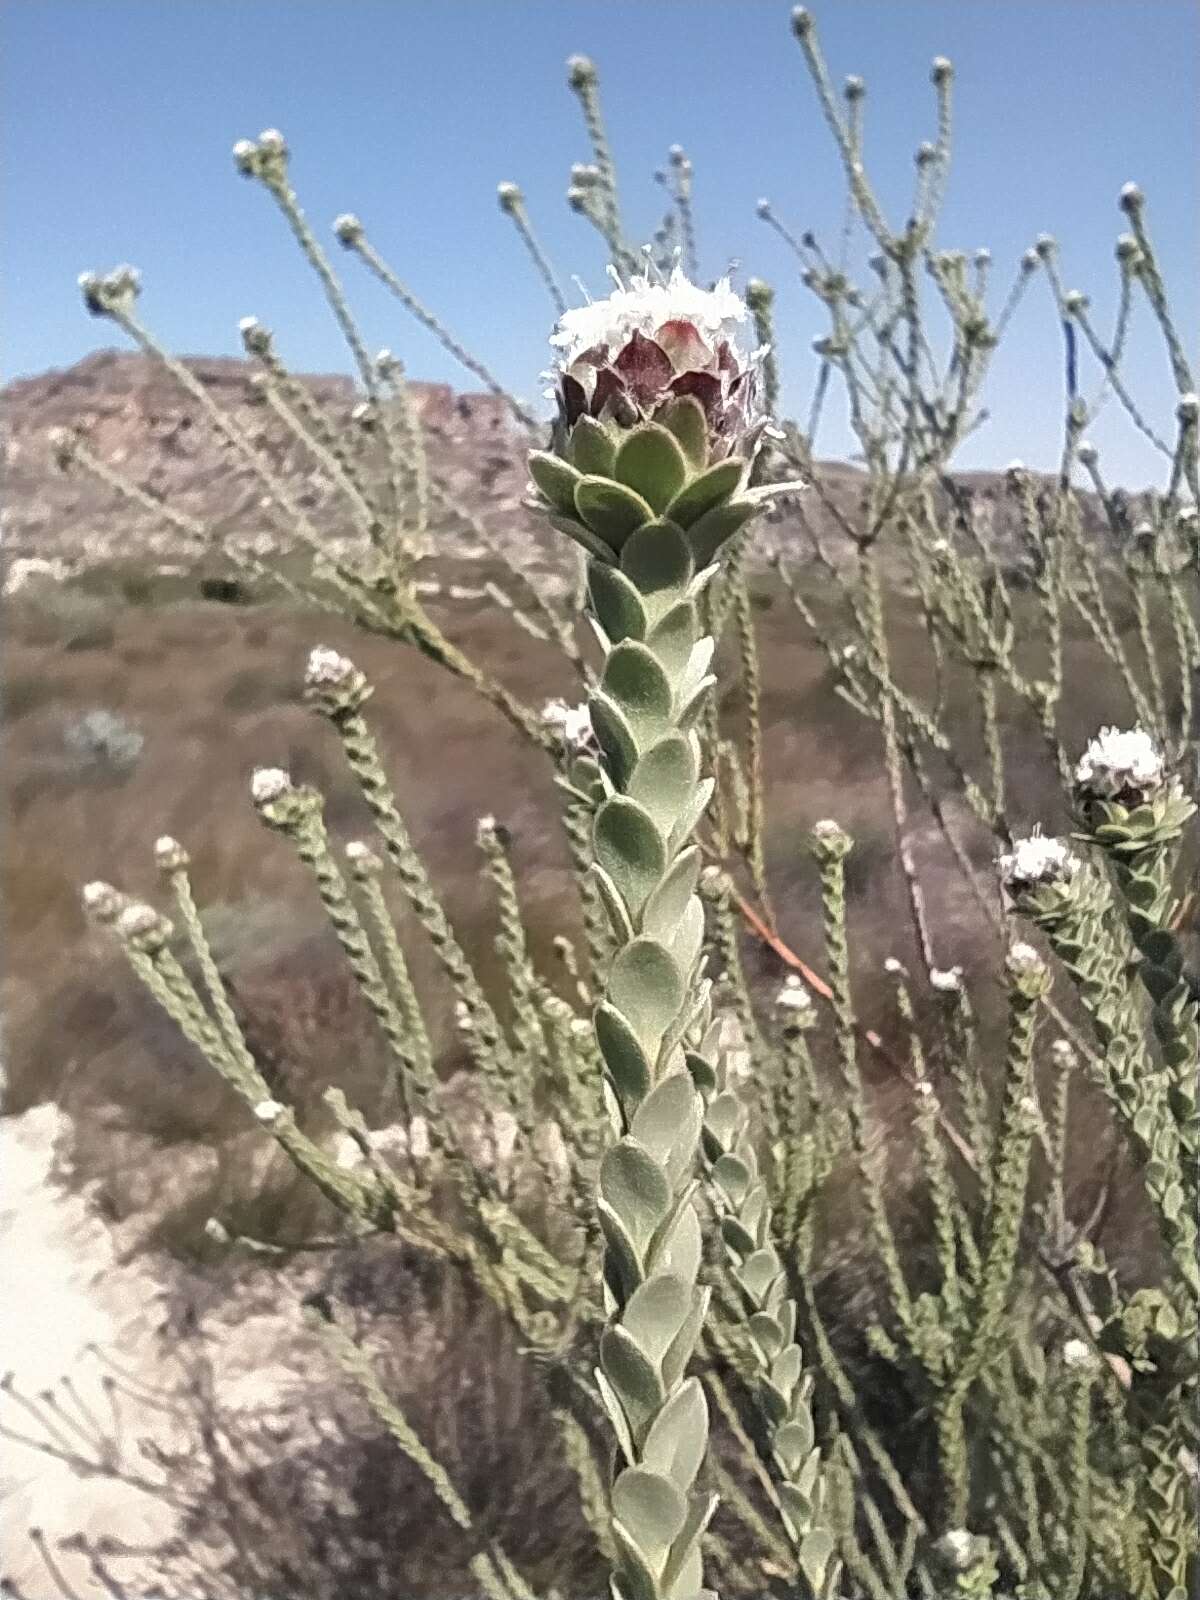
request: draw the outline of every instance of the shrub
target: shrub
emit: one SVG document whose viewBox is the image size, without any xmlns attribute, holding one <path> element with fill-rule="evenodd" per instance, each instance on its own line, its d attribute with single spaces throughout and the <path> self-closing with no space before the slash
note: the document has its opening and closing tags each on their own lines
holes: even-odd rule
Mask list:
<svg viewBox="0 0 1200 1600">
<path fill-rule="evenodd" d="M 496 912 L 500 982 L 485 983 L 462 947 L 402 816 L 366 711 L 371 685 L 347 655 L 319 645 L 309 658 L 307 698 L 336 731 L 376 833 L 335 842 L 320 790 L 267 766 L 251 782 L 257 815 L 305 865 L 384 1043 L 369 1119 L 330 1081 L 322 1102 L 343 1137 L 340 1159 L 252 1048 L 193 898 L 187 851 L 170 837 L 156 847 L 175 919 L 100 882 L 85 895 L 152 995 L 355 1235 L 382 1235 L 474 1282 L 547 1384 L 554 1430 L 618 1600 L 686 1600 L 708 1593 L 891 1597 L 951 1593 L 1182 1598 L 1195 1578 L 1197 980 L 1189 965 L 1189 903 L 1173 887 L 1194 846 L 1195 673 L 1200 661 L 1197 400 L 1137 188 L 1123 190 L 1117 326 L 1107 341 L 1042 236 L 994 311 L 989 257 L 940 248 L 935 232 L 950 152 L 951 63 L 933 62 L 938 137 L 918 152 L 915 196 L 904 226 L 891 226 L 861 161 L 862 83 L 850 78 L 839 105 L 807 12 L 792 23 L 842 160 L 871 283 L 760 205 L 830 315 L 807 424 L 764 425 L 779 393 L 769 286 L 697 288 L 689 159 L 672 150 L 665 220 L 645 252 L 625 236 L 593 64 L 569 63 L 595 159 L 573 170 L 569 201 L 602 234 L 619 283 L 609 300 L 569 312 L 514 184 L 499 193 L 556 306 L 558 418 L 549 436 L 402 284 L 353 215 L 337 219 L 336 236 L 529 430 L 532 508 L 587 556 L 578 592 L 551 595 L 511 564 L 493 597 L 526 632 L 561 649 L 573 687 L 539 713 L 461 649 L 429 612 L 418 577 L 434 518 L 465 515 L 438 479 L 395 356 L 369 356 L 333 268 L 298 206 L 286 142 L 274 129 L 235 147 L 236 165 L 282 209 L 345 332 L 365 392 L 347 437 L 333 428 L 254 320 L 242 326 L 266 402 L 342 494 L 359 537 L 330 550 L 283 478 L 143 323 L 133 269 L 83 279 L 84 299 L 174 372 L 307 555 L 282 567 L 233 545 L 234 567 L 426 655 L 482 695 L 555 769 L 583 937 L 559 940 L 556 969 L 537 961 L 502 818 L 481 817 L 477 843 Z M 823 977 L 790 944 L 767 856 L 761 672 L 749 556 L 756 514 L 794 514 L 813 550 L 803 572 L 778 552 L 774 564 L 802 625 L 825 652 L 831 685 L 876 741 L 908 931 L 882 972 L 856 963 L 847 889 L 857 869 L 849 821 L 802 814 L 824 934 Z M 1009 468 L 1000 502 L 949 472 L 1015 304 L 1043 280 L 1074 353 L 1096 358 L 1097 394 L 1071 385 L 1057 474 Z M 516 1533 L 467 1504 L 463 1460 L 446 1468 L 333 1296 L 316 1298 L 313 1323 L 439 1504 L 464 1569 L 492 1600 L 522 1600 L 546 1580 L 522 1564 Z M 399 887 L 452 989 L 463 1050 L 487 1103 L 482 1119 L 450 1105 L 438 1050 L 383 890 Z M 1086 428 L 1107 397 L 1160 446 L 1165 484 L 1136 499 L 1108 485 Z M 1162 336 L 1176 392 L 1170 428 L 1149 420 L 1120 376 L 1129 312 L 1140 298 Z M 852 512 L 813 458 L 823 408 L 842 385 L 866 470 Z M 982 954 L 968 978 L 926 892 L 935 856 L 959 873 Z M 1113 1193 L 1152 1243 L 1140 1265 L 1096 1242 Z M 56 448 L 144 505 L 145 496 L 70 436 Z M 1108 673 L 1101 727 L 1079 724 L 1097 659 Z M 750 974 L 766 951 L 783 979 L 769 1008 Z M 871 893 L 882 867 L 878 836 L 858 891 Z M 905 609 L 919 617 L 919 640 L 899 652 Z M 599 637 L 599 658 L 579 641 L 580 608 Z M 162 506 L 181 534 L 205 531 Z M 1033 774 L 1013 769 L 1020 738 Z"/>
</svg>

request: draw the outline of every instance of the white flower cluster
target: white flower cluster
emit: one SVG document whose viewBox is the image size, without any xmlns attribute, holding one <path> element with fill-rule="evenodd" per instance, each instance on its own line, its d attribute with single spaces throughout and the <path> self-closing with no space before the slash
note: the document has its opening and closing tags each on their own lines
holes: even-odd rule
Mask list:
<svg viewBox="0 0 1200 1600">
<path fill-rule="evenodd" d="M 1000 856 L 998 863 L 1002 881 L 1005 885 L 1017 888 L 1028 887 L 1069 878 L 1080 866 L 1079 860 L 1062 840 L 1035 833 L 1015 842 L 1013 850 Z"/>
<path fill-rule="evenodd" d="M 546 701 L 540 716 L 544 724 L 559 734 L 568 746 L 576 748 L 588 743 L 593 735 L 589 709 L 586 704 L 571 706 L 559 697 Z"/>
<path fill-rule="evenodd" d="M 598 345 L 610 350 L 624 346 L 636 331 L 649 337 L 665 323 L 678 319 L 690 322 L 711 347 L 725 339 L 736 350 L 736 330 L 747 320 L 747 307 L 725 277 L 709 291 L 691 283 L 677 265 L 664 283 L 652 283 L 646 276 L 631 276 L 628 289 L 613 269 L 609 268 L 617 287 L 608 297 L 564 312 L 549 342 L 562 352 L 561 362 L 567 367 L 583 352 Z"/>
<path fill-rule="evenodd" d="M 1008 949 L 1007 960 L 1010 971 L 1019 976 L 1038 973 L 1044 969 L 1045 963 L 1035 947 L 1024 941 L 1017 941 Z"/>
<path fill-rule="evenodd" d="M 1073 1338 L 1065 1342 L 1062 1351 L 1062 1358 L 1065 1367 L 1070 1370 L 1086 1370 L 1095 1364 L 1095 1357 L 1091 1346 L 1085 1340 Z"/>
<path fill-rule="evenodd" d="M 932 987 L 936 990 L 943 993 L 953 993 L 961 991 L 962 987 L 963 970 L 960 964 L 947 969 L 931 968 L 929 974 L 929 980 Z"/>
<path fill-rule="evenodd" d="M 252 775 L 250 788 L 253 801 L 257 804 L 269 804 L 279 799 L 293 789 L 293 782 L 289 772 L 278 768 L 256 768 Z"/>
<path fill-rule="evenodd" d="M 776 996 L 776 1004 L 782 1009 L 795 1012 L 806 1018 L 815 1015 L 815 1005 L 810 991 L 798 974 L 789 972 Z"/>
<path fill-rule="evenodd" d="M 338 651 L 326 646 L 317 646 L 311 650 L 307 662 L 305 677 L 306 684 L 311 687 L 324 686 L 340 686 L 355 672 L 354 664 Z"/>
<path fill-rule="evenodd" d="M 1128 791 L 1149 792 L 1161 784 L 1164 771 L 1163 757 L 1151 735 L 1139 727 L 1124 731 L 1107 726 L 1090 742 L 1075 768 L 1075 781 L 1080 788 L 1093 795 L 1111 798 Z"/>
</svg>

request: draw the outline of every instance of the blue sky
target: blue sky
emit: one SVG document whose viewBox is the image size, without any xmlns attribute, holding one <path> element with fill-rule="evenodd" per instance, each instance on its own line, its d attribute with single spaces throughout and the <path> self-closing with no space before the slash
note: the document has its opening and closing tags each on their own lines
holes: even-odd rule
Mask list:
<svg viewBox="0 0 1200 1600">
<path fill-rule="evenodd" d="M 300 370 L 346 369 L 348 363 L 315 284 L 264 192 L 234 173 L 231 142 L 278 125 L 292 144 L 294 180 L 310 218 L 323 236 L 338 211 L 355 210 L 396 270 L 517 393 L 536 395 L 552 311 L 494 197 L 498 180 L 517 179 L 558 271 L 604 293 L 603 252 L 591 230 L 563 204 L 568 166 L 589 152 L 562 62 L 575 50 L 597 60 L 633 234 L 647 235 L 663 208 L 651 174 L 675 140 L 693 157 L 701 264 L 711 276 L 733 260 L 776 283 L 786 403 L 804 410 L 816 363 L 809 346 L 824 325 L 784 246 L 754 215 L 760 194 L 793 226 L 833 238 L 841 215 L 840 172 L 788 22 L 789 6 L 766 0 L 10 0 L 3 17 L 5 378 L 68 364 L 122 336 L 83 313 L 73 281 L 80 270 L 131 261 L 144 271 L 143 314 L 164 340 L 181 353 L 238 353 L 237 318 L 253 312 L 275 329 L 282 353 Z M 905 216 L 915 145 L 931 133 L 930 57 L 946 53 L 957 67 L 957 151 L 942 236 L 946 247 L 990 247 L 1002 291 L 1021 252 L 1044 229 L 1060 239 L 1066 282 L 1090 292 L 1102 328 L 1114 300 L 1113 242 L 1124 222 L 1114 202 L 1123 181 L 1139 180 L 1186 337 L 1195 347 L 1200 9 L 1187 0 L 819 0 L 812 6 L 835 83 L 852 71 L 867 79 L 867 162 L 895 220 Z M 1062 349 L 1048 293 L 1041 285 L 1020 312 L 987 394 L 993 419 L 963 453 L 965 464 L 1051 463 L 1061 434 Z M 371 347 L 392 346 L 416 377 L 462 380 L 443 353 L 350 259 L 336 253 Z M 1152 475 L 1152 458 L 1112 405 L 1093 432 L 1112 474 L 1140 484 Z M 1167 367 L 1142 313 L 1130 372 L 1154 417 L 1171 415 Z M 822 453 L 845 452 L 850 441 L 835 417 Z"/>
</svg>

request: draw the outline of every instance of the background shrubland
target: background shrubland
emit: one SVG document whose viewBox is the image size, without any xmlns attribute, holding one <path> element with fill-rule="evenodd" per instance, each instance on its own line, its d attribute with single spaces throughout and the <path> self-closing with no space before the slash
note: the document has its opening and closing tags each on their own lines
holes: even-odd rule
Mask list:
<svg viewBox="0 0 1200 1600">
<path fill-rule="evenodd" d="M 71 1551 L 34 1536 L 19 1584 L 86 1583 L 195 1594 L 494 1594 L 598 1594 L 605 1583 L 607 1437 L 592 1396 L 594 1259 L 580 1195 L 595 1159 L 597 1065 L 582 1029 L 606 953 L 563 745 L 542 705 L 582 699 L 592 669 L 574 564 L 520 503 L 524 454 L 545 432 L 496 386 L 474 432 L 362 343 L 331 260 L 299 212 L 285 145 L 266 134 L 236 159 L 278 204 L 320 277 L 359 366 L 356 396 L 291 377 L 259 323 L 243 328 L 255 386 L 157 352 L 128 270 L 83 283 L 88 308 L 118 324 L 189 396 L 189 428 L 155 438 L 162 473 L 132 473 L 64 416 L 50 448 L 103 535 L 98 560 L 42 544 L 70 573 L 10 568 L 5 670 L 9 785 L 5 894 L 14 942 L 6 976 L 10 1113 L 57 1103 L 61 1173 L 113 1227 L 127 1258 L 157 1263 L 174 1392 L 156 1444 L 135 1447 L 103 1418 L 54 1441 L 61 1398 L 9 1393 L 9 1412 L 50 1449 L 170 1504 L 171 1532 L 136 1550 L 91 1531 Z M 1145 929 L 1110 907 L 1091 936 L 1129 969 L 1095 978 L 1055 940 L 1058 923 L 1001 895 L 993 861 L 1031 831 L 1096 833 L 1071 780 L 1077 758 L 1101 726 L 1141 724 L 1195 793 L 1197 403 L 1138 190 L 1123 193 L 1117 327 L 1101 334 L 1046 237 L 1011 267 L 943 250 L 933 235 L 949 157 L 952 69 L 935 62 L 936 138 L 919 152 L 911 217 L 887 223 L 861 166 L 862 86 L 833 90 L 809 24 L 795 31 L 847 167 L 847 237 L 822 244 L 759 207 L 830 316 L 812 409 L 770 441 L 760 474 L 812 482 L 751 527 L 715 592 L 719 702 L 705 735 L 721 781 L 705 831 L 711 972 L 749 1047 L 748 1097 L 799 1321 L 842 1594 L 1180 1595 L 1194 1573 L 1195 1440 L 1185 1431 L 1195 1300 L 1109 1093 L 1115 1037 L 1157 1075 L 1195 1042 L 1195 839 L 1183 814 L 1146 870 L 1175 877 L 1155 903 L 1155 961 L 1177 961 L 1171 1018 L 1155 1026 L 1139 989 Z M 316 642 L 347 653 L 374 687 L 368 715 L 423 868 L 380 879 L 423 1021 L 390 991 L 403 1043 L 389 1042 L 289 840 L 268 836 L 245 791 L 251 768 L 280 768 L 321 794 L 334 848 L 371 834 L 372 814 L 334 730 L 304 701 L 302 659 Z M 808 1593 L 780 1510 L 737 1297 L 714 1251 L 718 1306 L 698 1361 L 715 1413 L 709 1578 L 727 1595 Z M 1046 382 L 1070 359 L 1060 474 L 953 475 L 954 451 L 977 423 L 986 363 L 1019 296 L 1049 292 Z M 158 956 L 87 930 L 78 887 L 91 878 L 163 907 L 183 972 L 200 983 L 209 952 L 262 1085 L 307 1140 L 306 1175 L 260 1117 L 229 1032 L 189 1044 L 127 968 Z M 569 191 L 626 277 L 645 260 L 623 234 L 593 68 L 569 67 L 594 149 Z M 1162 445 L 1161 488 L 1135 497 L 1110 486 L 1086 434 L 1101 398 Z M 660 175 L 666 212 L 650 254 L 705 277 L 694 257 L 690 162 L 674 149 Z M 965 1397 L 965 1455 L 949 1461 L 945 1393 L 979 1326 L 985 1281 L 1003 1310 Z M 1013 1043 L 1023 977 L 1003 956 L 1012 940 L 1038 939 L 1055 987 L 1035 1000 L 1036 1035 Z M 1138 337 L 1162 340 L 1166 402 L 1129 395 L 1120 374 L 1136 306 Z M 185 843 L 204 940 L 155 869 L 158 833 Z M 821 413 L 836 394 L 854 418 L 861 469 L 820 461 Z M 1196 1198 L 1186 1060 L 1171 1105 L 1185 1210 Z M 412 1122 L 392 1088 L 427 1080 L 433 1166 L 413 1167 Z M 831 817 L 854 839 L 844 878 L 812 862 L 813 825 Z M 340 218 L 338 239 L 415 310 L 356 218 Z M 454 929 L 479 991 L 439 960 L 438 904 Z M 517 189 L 499 196 L 561 306 Z M 880 1197 L 899 1265 L 882 1261 L 863 1195 Z M 772 297 L 757 279 L 748 291 L 763 342 L 771 342 Z M 998 1234 L 998 1182 L 1019 1184 L 1017 1217 Z M 270 1358 L 258 1392 L 249 1378 L 256 1335 Z M 195 457 L 199 435 L 218 439 L 216 472 Z M 513 1049 L 530 1099 L 510 1104 Z M 481 1186 L 460 1186 L 459 1145 Z M 1035 1108 L 1012 1110 L 1023 1073 Z M 404 1204 L 377 1203 L 401 1174 Z M 479 994 L 500 1023 L 480 1032 Z"/>
</svg>

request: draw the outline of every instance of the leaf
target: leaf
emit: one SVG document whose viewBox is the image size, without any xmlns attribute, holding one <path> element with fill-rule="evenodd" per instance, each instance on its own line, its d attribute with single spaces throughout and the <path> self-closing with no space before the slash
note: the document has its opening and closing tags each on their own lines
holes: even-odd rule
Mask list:
<svg viewBox="0 0 1200 1600">
<path fill-rule="evenodd" d="M 664 943 L 673 937 L 695 891 L 701 865 L 699 849 L 693 845 L 679 855 L 653 891 L 643 909 L 642 926 L 647 935 Z"/>
<path fill-rule="evenodd" d="M 693 1283 L 672 1274 L 660 1273 L 642 1283 L 630 1299 L 622 1315 L 621 1324 L 648 1360 L 657 1367 L 686 1324 L 694 1306 L 695 1292 Z"/>
<path fill-rule="evenodd" d="M 600 1360 L 602 1369 L 613 1387 L 629 1420 L 636 1444 L 666 1397 L 661 1379 L 655 1367 L 647 1360 L 635 1342 L 619 1323 L 605 1328 L 600 1341 Z"/>
<path fill-rule="evenodd" d="M 627 638 L 638 640 L 645 638 L 648 625 L 645 609 L 634 585 L 615 567 L 592 563 L 588 572 L 588 592 L 592 608 L 610 644 L 614 645 Z"/>
<path fill-rule="evenodd" d="M 752 503 L 738 499 L 719 504 L 693 523 L 687 531 L 697 569 L 701 570 L 711 563 L 720 547 L 740 529 L 755 514 L 757 507 Z"/>
<path fill-rule="evenodd" d="M 601 691 L 595 691 L 590 699 L 589 708 L 592 725 L 614 782 L 622 786 L 626 784 L 637 760 L 638 749 L 633 732 L 622 711 Z"/>
<path fill-rule="evenodd" d="M 757 1247 L 758 1239 L 746 1229 L 740 1220 L 732 1215 L 728 1215 L 722 1218 L 720 1228 L 722 1238 L 728 1247 L 743 1258 L 749 1256 Z"/>
<path fill-rule="evenodd" d="M 528 459 L 529 473 L 535 485 L 549 503 L 559 511 L 571 516 L 576 515 L 575 490 L 582 476 L 574 467 L 550 452 L 532 451 Z"/>
<path fill-rule="evenodd" d="M 613 1517 L 608 1530 L 615 1549 L 614 1569 L 610 1582 L 609 1591 L 614 1600 L 662 1600 L 662 1592 L 655 1569 L 649 1563 L 636 1541 L 620 1520 Z"/>
<path fill-rule="evenodd" d="M 605 477 L 588 475 L 581 477 L 575 485 L 574 504 L 576 512 L 589 529 L 601 537 L 612 550 L 619 551 L 631 533 L 644 522 L 653 520 L 653 510 L 643 498 L 632 490 Z"/>
<path fill-rule="evenodd" d="M 637 935 L 626 901 L 608 872 L 594 860 L 591 869 L 596 887 L 607 913 L 614 935 L 620 944 L 627 943 Z"/>
<path fill-rule="evenodd" d="M 686 1521 L 677 1538 L 662 1574 L 660 1593 L 683 1600 L 715 1600 L 714 1591 L 700 1588 L 702 1573 L 701 1539 L 717 1508 L 719 1498 L 714 1494 L 695 1494 L 690 1496 Z"/>
<path fill-rule="evenodd" d="M 623 1454 L 627 1463 L 632 1463 L 635 1459 L 635 1450 L 627 1419 L 616 1392 L 603 1372 L 597 1367 L 593 1374 L 602 1403 L 615 1432 Z"/>
<path fill-rule="evenodd" d="M 674 605 L 656 622 L 643 638 L 660 662 L 669 678 L 677 681 L 684 670 L 696 642 L 699 631 L 699 622 L 694 604 L 686 599 Z"/>
<path fill-rule="evenodd" d="M 638 759 L 628 783 L 629 796 L 644 807 L 661 829 L 670 828 L 693 797 L 698 779 L 698 756 L 693 741 L 685 734 L 672 732 L 648 749 Z"/>
<path fill-rule="evenodd" d="M 582 415 L 575 424 L 570 434 L 570 448 L 573 463 L 582 474 L 611 477 L 616 453 L 616 444 L 612 435 L 604 425 L 591 416 Z"/>
<path fill-rule="evenodd" d="M 683 977 L 669 952 L 658 942 L 641 936 L 619 952 L 614 960 L 609 976 L 608 999 L 623 1015 L 634 1031 L 649 1058 L 656 1052 L 663 1035 L 682 1007 L 685 991 Z"/>
<path fill-rule="evenodd" d="M 614 1514 L 654 1568 L 658 1568 L 687 1520 L 687 1502 L 682 1492 L 664 1475 L 644 1467 L 629 1467 L 619 1473 L 612 1488 L 612 1508 Z"/>
<path fill-rule="evenodd" d="M 699 1273 L 703 1246 L 699 1220 L 695 1208 L 689 1198 L 678 1206 L 674 1217 L 655 1244 L 654 1255 L 655 1270 L 668 1272 L 694 1283 Z"/>
<path fill-rule="evenodd" d="M 746 1163 L 737 1155 L 727 1152 L 721 1156 L 714 1165 L 713 1175 L 734 1208 L 739 1210 L 751 1181 L 751 1172 Z M 732 1111 L 732 1118 L 736 1123 L 741 1121 L 741 1108 L 735 1099 Z M 715 1127 L 714 1130 L 723 1146 L 727 1142 Z M 711 1112 L 707 1120 L 710 1126 L 714 1126 Z"/>
<path fill-rule="evenodd" d="M 681 446 L 672 433 L 655 423 L 647 422 L 627 432 L 618 448 L 613 470 L 617 480 L 638 493 L 657 511 L 661 511 L 676 495 L 688 477 L 688 465 Z"/>
<path fill-rule="evenodd" d="M 762 1305 L 771 1287 L 780 1276 L 782 1269 L 778 1258 L 772 1249 L 764 1249 L 756 1252 L 743 1263 L 740 1274 L 740 1280 L 756 1304 Z"/>
<path fill-rule="evenodd" d="M 615 553 L 604 541 L 578 521 L 573 511 L 570 515 L 547 513 L 547 520 L 558 531 L 570 538 L 584 549 L 597 563 L 612 565 L 615 559 Z"/>
<path fill-rule="evenodd" d="M 815 1439 L 812 1421 L 807 1411 L 803 1411 L 777 1429 L 772 1440 L 772 1446 L 782 1468 L 789 1478 L 795 1478 L 814 1447 Z"/>
<path fill-rule="evenodd" d="M 664 1380 L 669 1390 L 682 1379 L 688 1363 L 691 1359 L 707 1314 L 710 1296 L 710 1291 L 706 1288 L 694 1291 L 694 1306 L 663 1358 L 661 1369 Z"/>
<path fill-rule="evenodd" d="M 730 458 L 718 463 L 692 478 L 676 495 L 666 508 L 670 519 L 686 530 L 714 507 L 726 501 L 736 492 L 745 471 L 745 463 L 738 458 Z"/>
<path fill-rule="evenodd" d="M 599 1179 L 600 1195 L 618 1217 L 637 1250 L 640 1261 L 651 1239 L 671 1210 L 673 1193 L 667 1177 L 651 1155 L 635 1138 L 627 1136 L 605 1152 L 601 1161 Z"/>
<path fill-rule="evenodd" d="M 696 793 L 686 809 L 680 816 L 672 832 L 670 849 L 676 850 L 687 840 L 705 813 L 716 785 L 711 777 L 700 780 L 696 788 Z"/>
<path fill-rule="evenodd" d="M 704 1457 L 708 1435 L 708 1407 L 700 1381 L 694 1375 L 685 1381 L 658 1414 L 647 1435 L 643 1449 L 643 1460 L 647 1466 L 668 1476 L 679 1490 L 685 1493 L 690 1489 Z"/>
<path fill-rule="evenodd" d="M 693 897 L 686 902 L 683 914 L 668 942 L 672 955 L 685 975 L 691 974 L 701 953 L 705 930 L 705 915 L 700 899 Z"/>
<path fill-rule="evenodd" d="M 790 1399 L 802 1375 L 803 1367 L 802 1353 L 796 1344 L 789 1344 L 774 1360 L 771 1367 L 771 1377 L 776 1386 Z"/>
<path fill-rule="evenodd" d="M 600 686 L 606 698 L 620 709 L 640 751 L 644 750 L 668 731 L 673 708 L 672 688 L 661 666 L 651 652 L 641 642 L 626 640 L 614 647 L 606 662 Z"/>
<path fill-rule="evenodd" d="M 645 1053 L 632 1029 L 622 1014 L 607 1002 L 602 1002 L 596 1009 L 594 1020 L 598 1045 L 621 1102 L 628 1107 L 635 1107 L 641 1103 L 651 1086 L 651 1069 Z"/>
<path fill-rule="evenodd" d="M 593 839 L 596 861 L 608 875 L 624 901 L 630 917 L 636 923 L 646 901 L 663 877 L 667 861 L 666 848 L 662 835 L 648 812 L 634 800 L 618 795 L 606 800 L 595 816 Z"/>
<path fill-rule="evenodd" d="M 702 1117 L 700 1100 L 690 1075 L 685 1071 L 679 1071 L 664 1079 L 654 1087 L 638 1108 L 630 1127 L 630 1135 L 641 1144 L 666 1173 L 672 1188 L 691 1170 Z"/>
<path fill-rule="evenodd" d="M 604 1271 L 606 1286 L 615 1304 L 624 1304 L 646 1277 L 642 1254 L 621 1218 L 607 1202 L 598 1198 L 596 1202 L 596 1213 L 606 1246 L 604 1261 Z"/>
<path fill-rule="evenodd" d="M 681 395 L 672 399 L 659 408 L 655 414 L 655 420 L 671 431 L 679 442 L 694 469 L 701 470 L 706 466 L 708 455 L 708 425 L 704 408 L 693 395 Z"/>
<path fill-rule="evenodd" d="M 642 525 L 621 549 L 620 566 L 642 596 L 651 622 L 657 620 L 687 589 L 694 571 L 690 542 L 680 527 L 671 520 L 658 520 Z"/>
</svg>

